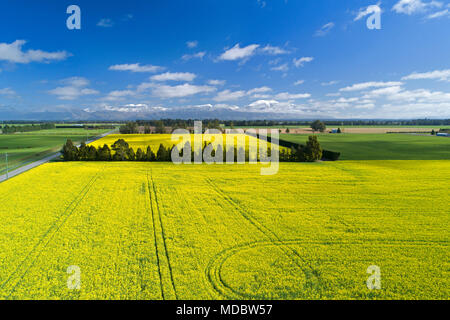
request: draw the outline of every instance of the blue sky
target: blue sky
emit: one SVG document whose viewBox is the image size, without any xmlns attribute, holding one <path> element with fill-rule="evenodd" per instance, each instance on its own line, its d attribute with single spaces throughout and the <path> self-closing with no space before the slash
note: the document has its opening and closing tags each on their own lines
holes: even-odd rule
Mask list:
<svg viewBox="0 0 450 320">
<path fill-rule="evenodd" d="M 0 21 L 0 115 L 12 117 L 17 114 L 76 111 L 78 115 L 111 114 L 120 118 L 183 113 L 193 109 L 208 116 L 216 112 L 240 117 L 267 118 L 267 114 L 288 118 L 399 118 L 450 117 L 450 2 L 442 0 L 343 1 L 329 0 L 277 0 L 103 1 L 2 1 Z M 69 30 L 66 26 L 67 6 L 77 4 L 81 10 L 81 30 Z M 365 14 L 369 5 L 378 5 L 381 9 L 381 30 L 369 30 L 365 22 L 373 13 Z"/>
</svg>

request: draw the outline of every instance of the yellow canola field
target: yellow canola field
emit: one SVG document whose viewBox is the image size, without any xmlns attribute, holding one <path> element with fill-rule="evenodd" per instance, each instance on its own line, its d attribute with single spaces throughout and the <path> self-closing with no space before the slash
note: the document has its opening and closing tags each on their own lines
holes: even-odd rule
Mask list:
<svg viewBox="0 0 450 320">
<path fill-rule="evenodd" d="M 46 164 L 0 184 L 0 297 L 4 299 L 447 299 L 450 295 L 450 219 L 449 202 L 450 161 L 357 161 L 310 163 L 281 163 L 279 173 L 273 176 L 260 176 L 260 165 L 176 165 L 169 163 L 128 163 L 75 162 Z M 376 265 L 381 270 L 381 290 L 369 290 L 366 284 L 368 277 L 367 268 Z M 68 280 L 73 280 L 70 265 L 80 270 L 80 290 L 69 289 Z"/>
<path fill-rule="evenodd" d="M 156 153 L 161 143 L 167 148 L 180 143 L 182 147 L 185 145 L 181 141 L 190 141 L 193 148 L 194 144 L 194 139 L 198 139 L 201 147 L 206 142 L 211 142 L 215 148 L 220 140 L 218 136 L 222 137 L 221 145 L 225 146 L 228 138 L 230 145 L 238 146 L 239 149 L 241 146 L 247 151 L 250 145 L 257 147 L 260 140 L 254 137 L 248 135 L 240 134 L 229 135 L 225 134 L 220 135 L 204 134 L 191 134 L 188 136 L 182 136 L 173 143 L 171 134 L 112 134 L 98 140 L 89 144 L 98 147 L 106 144 L 110 146 L 119 139 L 124 139 L 135 151 L 140 147 L 144 152 L 149 145 L 154 153 Z M 267 143 L 267 147 L 271 147 L 271 143 Z"/>
</svg>

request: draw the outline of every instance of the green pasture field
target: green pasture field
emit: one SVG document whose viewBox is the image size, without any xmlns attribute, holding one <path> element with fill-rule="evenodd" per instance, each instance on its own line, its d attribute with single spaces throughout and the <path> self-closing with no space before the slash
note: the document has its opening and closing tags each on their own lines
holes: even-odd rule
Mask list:
<svg viewBox="0 0 450 320">
<path fill-rule="evenodd" d="M 60 150 L 67 139 L 72 139 L 74 142 L 79 143 L 86 140 L 107 132 L 111 130 L 96 130 L 74 129 L 51 129 L 32 132 L 19 133 L 6 135 L 0 134 L 0 174 L 6 173 L 6 162 L 5 153 L 8 153 L 8 168 L 11 170 L 18 168 L 30 162 L 35 161 Z"/>
<path fill-rule="evenodd" d="M 318 138 L 321 145 L 324 149 L 341 153 L 340 160 L 450 160 L 450 138 L 427 135 L 405 134 L 347 134 L 318 134 Z M 308 135 L 298 134 L 281 134 L 279 139 L 303 144 L 306 142 Z"/>
<path fill-rule="evenodd" d="M 89 129 L 89 130 L 82 128 L 59 128 L 55 129 L 50 129 L 37 131 L 18 133 L 14 134 L 17 135 L 39 135 L 43 136 L 52 135 L 73 135 L 86 136 L 86 135 L 90 137 L 97 136 L 110 131 L 115 130 L 113 129 Z"/>
</svg>

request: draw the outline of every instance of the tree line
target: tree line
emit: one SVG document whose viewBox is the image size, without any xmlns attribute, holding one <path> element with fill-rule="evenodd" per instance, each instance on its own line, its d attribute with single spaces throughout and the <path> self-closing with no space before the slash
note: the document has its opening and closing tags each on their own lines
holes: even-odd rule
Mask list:
<svg viewBox="0 0 450 320">
<path fill-rule="evenodd" d="M 220 125 L 227 127 L 258 127 L 291 126 L 304 126 L 308 127 L 318 120 L 231 120 L 209 119 L 204 119 L 203 122 L 204 126 L 210 128 L 220 127 Z M 407 126 L 416 125 L 434 125 L 439 126 L 450 125 L 450 119 L 426 119 L 404 120 L 359 120 L 344 119 L 340 120 L 322 120 L 323 123 L 328 126 L 363 126 L 386 125 L 403 125 Z M 167 127 L 181 128 L 186 127 L 193 127 L 195 119 L 162 119 L 158 120 L 137 120 L 136 123 L 140 126 L 151 126 L 156 127 L 161 122 Z"/>
<path fill-rule="evenodd" d="M 120 126 L 119 130 L 121 134 L 136 134 L 140 133 L 139 127 L 143 127 L 144 134 L 161 134 L 172 133 L 167 131 L 167 127 L 171 127 L 171 130 L 180 129 L 186 129 L 194 126 L 194 120 L 175 120 L 165 119 L 167 120 L 146 121 L 140 120 L 133 122 L 128 122 L 121 126 Z M 205 121 L 202 125 L 204 126 L 204 130 L 209 129 L 215 129 L 222 130 L 219 119 Z"/>
<path fill-rule="evenodd" d="M 36 124 L 26 125 L 17 126 L 13 125 L 6 125 L 1 128 L 3 134 L 12 134 L 22 132 L 28 132 L 44 130 L 49 129 L 54 129 L 56 124 L 52 123 L 42 123 L 44 124 L 40 124 L 34 125 Z"/>
<path fill-rule="evenodd" d="M 190 162 L 202 157 L 199 155 L 204 155 L 206 150 L 212 158 L 219 157 L 221 153 L 223 161 L 233 158 L 235 163 L 240 159 L 245 159 L 245 162 L 249 162 L 250 158 L 255 156 L 249 154 L 249 151 L 244 149 L 243 147 L 225 150 L 222 145 L 218 145 L 215 149 L 210 146 L 211 143 L 204 143 L 203 148 L 196 151 L 192 148 L 188 141 L 180 151 L 176 145 L 170 147 L 166 147 L 161 143 L 156 154 L 152 150 L 149 145 L 145 150 L 139 148 L 135 151 L 124 139 L 120 139 L 115 142 L 110 147 L 106 144 L 97 148 L 91 145 L 86 145 L 84 142 L 78 147 L 68 138 L 61 151 L 63 160 L 68 161 L 154 161 L 167 162 L 172 161 L 172 153 L 177 154 L 183 159 L 185 150 L 190 150 Z M 279 161 L 284 162 L 312 162 L 322 159 L 323 150 L 316 136 L 310 136 L 305 146 L 300 145 L 290 148 L 281 148 L 279 156 Z M 262 157 L 270 158 L 272 150 L 269 145 L 266 155 L 255 155 L 259 161 L 263 161 Z"/>
</svg>

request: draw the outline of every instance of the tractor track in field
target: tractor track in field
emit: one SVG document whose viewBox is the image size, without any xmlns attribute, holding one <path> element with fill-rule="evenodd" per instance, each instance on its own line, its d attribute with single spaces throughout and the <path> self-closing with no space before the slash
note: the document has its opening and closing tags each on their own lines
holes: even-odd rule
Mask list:
<svg viewBox="0 0 450 320">
<path fill-rule="evenodd" d="M 206 276 L 216 292 L 228 299 L 234 300 L 236 299 L 267 300 L 268 297 L 261 295 L 253 295 L 240 292 L 227 284 L 222 275 L 222 269 L 227 260 L 238 253 L 247 249 L 266 247 L 274 247 L 278 249 L 288 244 L 295 245 L 303 244 L 304 240 L 297 240 L 275 241 L 258 241 L 241 244 L 225 249 L 211 259 L 206 268 Z M 283 253 L 286 253 L 282 250 Z"/>
<path fill-rule="evenodd" d="M 150 183 L 148 177 L 148 172 L 147 175 L 148 192 L 149 197 L 150 205 L 152 220 L 152 225 L 154 237 L 155 247 L 155 252 L 157 263 L 158 272 L 160 284 L 160 288 L 162 299 L 165 300 L 162 277 L 158 251 L 158 244 L 156 234 L 156 230 L 154 212 L 152 204 L 152 199 L 151 194 Z"/>
<path fill-rule="evenodd" d="M 158 271 L 160 278 L 160 284 L 163 300 L 167 300 L 167 295 L 164 289 L 163 277 L 161 265 L 161 260 L 159 257 L 160 252 L 166 260 L 168 269 L 170 284 L 171 289 L 176 300 L 178 300 L 178 297 L 174 280 L 173 276 L 173 272 L 167 247 L 165 229 L 162 220 L 160 207 L 157 194 L 156 186 L 153 179 L 152 173 L 148 174 L 147 171 L 147 180 L 149 192 L 149 196 L 152 215 L 153 227 L 155 241 L 155 245 L 156 253 L 158 264 Z M 157 234 L 160 234 L 162 241 L 162 247 L 158 246 Z M 157 231 L 156 223 L 154 222 L 159 222 L 160 230 Z M 156 210 L 153 209 L 153 203 L 154 201 Z M 155 217 L 156 214 L 157 220 Z"/>
<path fill-rule="evenodd" d="M 210 178 L 204 179 L 207 183 L 214 191 L 217 195 L 232 206 L 236 208 L 240 215 L 261 232 L 264 236 L 287 256 L 290 260 L 296 264 L 305 275 L 306 279 L 311 282 L 321 282 L 316 270 L 295 250 L 283 242 L 283 240 L 279 238 L 277 234 L 258 221 L 249 214 L 245 208 L 244 208 L 236 202 L 218 187 Z M 207 269 L 207 275 L 208 281 L 212 279 L 209 274 Z M 311 281 L 311 279 L 315 279 L 315 281 Z"/>
<path fill-rule="evenodd" d="M 302 239 L 290 239 L 281 241 L 257 241 L 239 244 L 222 251 L 211 259 L 206 268 L 206 276 L 215 291 L 227 299 L 234 300 L 238 299 L 267 300 L 271 298 L 263 295 L 253 295 L 241 292 L 227 284 L 222 275 L 222 270 L 225 263 L 232 257 L 237 254 L 246 250 L 251 249 L 274 247 L 279 248 L 280 246 L 291 245 L 313 246 L 322 245 L 351 245 L 355 246 L 366 245 L 371 245 L 375 243 L 381 246 L 396 246 L 400 245 L 413 246 L 426 246 L 439 244 L 446 246 L 450 245 L 448 241 L 411 240 L 383 239 L 362 239 L 356 242 L 355 241 L 335 240 L 331 242 L 326 240 L 320 241 L 310 241 Z"/>
<path fill-rule="evenodd" d="M 105 170 L 102 167 L 82 189 L 66 208 L 62 214 L 57 219 L 44 234 L 27 255 L 17 267 L 1 285 L 0 287 L 0 291 L 5 291 L 6 286 L 6 292 L 10 291 L 6 298 L 9 298 L 35 263 L 43 251 L 48 245 L 56 234 L 66 222 L 69 219 L 86 196 L 101 174 Z M 10 284 L 11 289 L 9 291 L 7 285 Z M 16 279 L 13 278 L 16 274 L 18 275 Z M 24 269 L 23 272 L 20 270 Z"/>
</svg>

